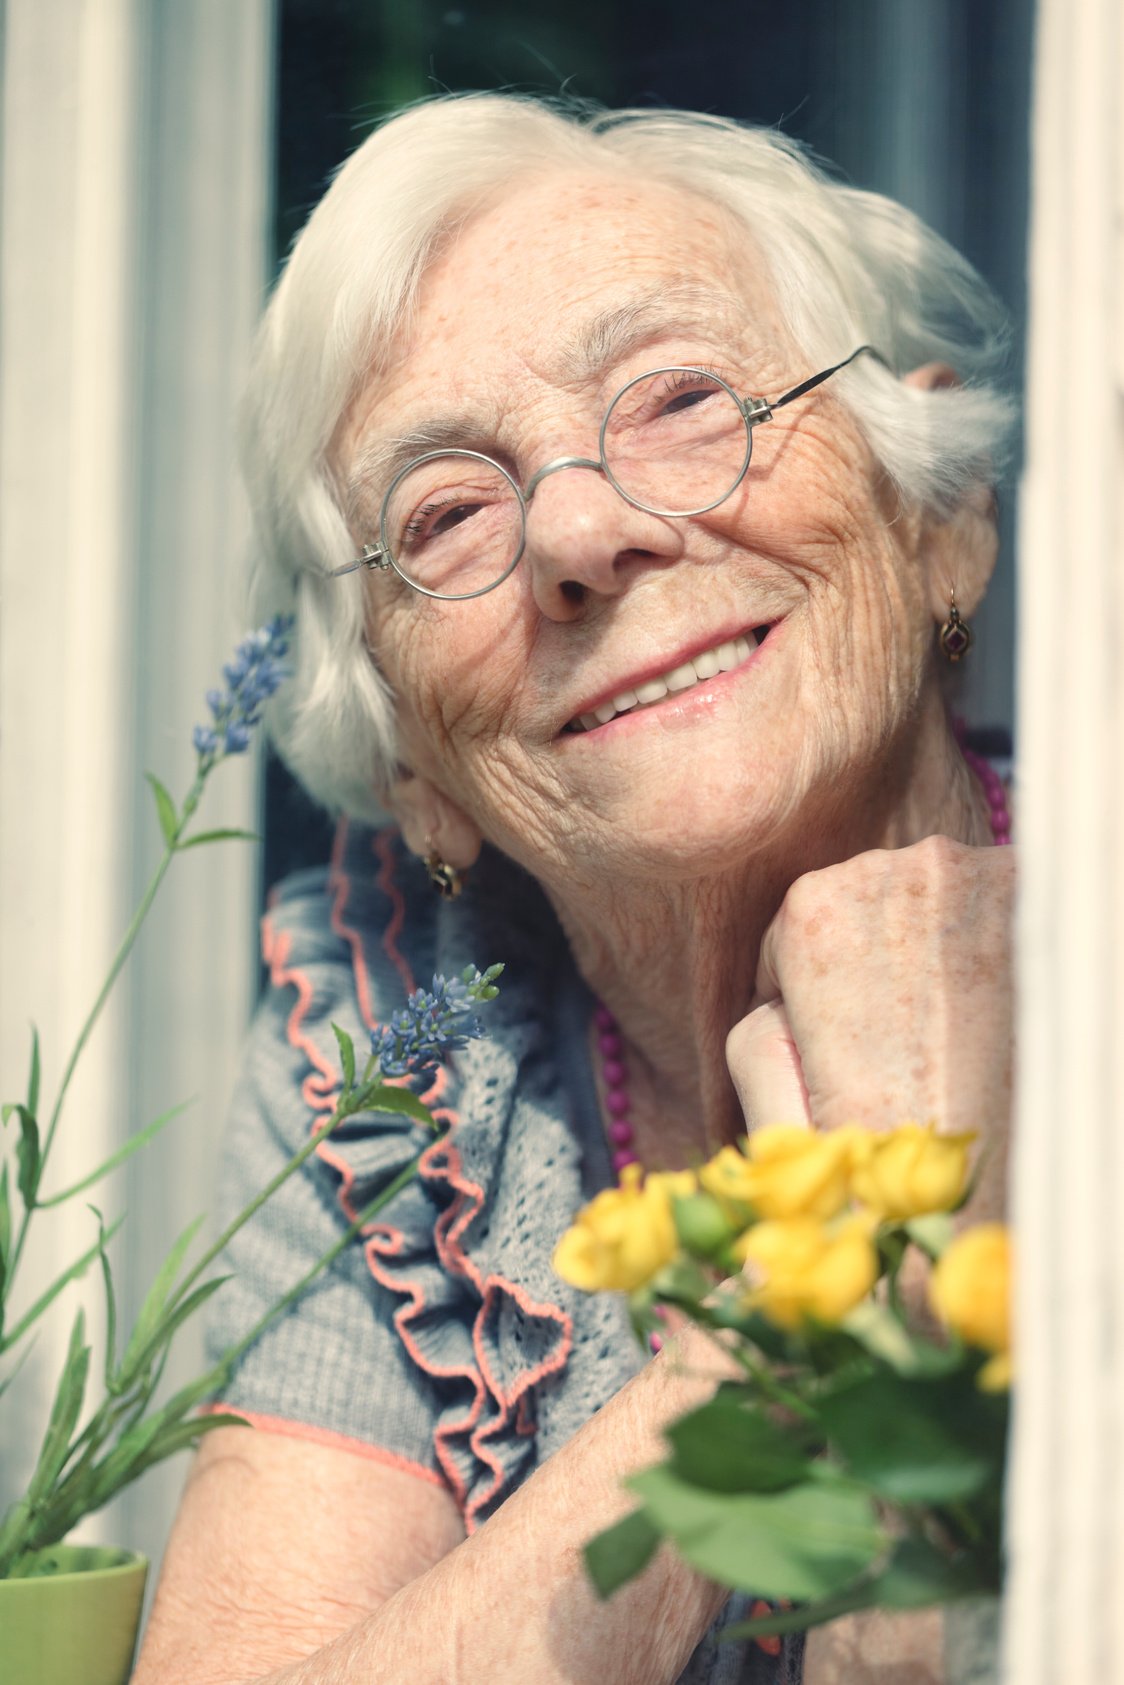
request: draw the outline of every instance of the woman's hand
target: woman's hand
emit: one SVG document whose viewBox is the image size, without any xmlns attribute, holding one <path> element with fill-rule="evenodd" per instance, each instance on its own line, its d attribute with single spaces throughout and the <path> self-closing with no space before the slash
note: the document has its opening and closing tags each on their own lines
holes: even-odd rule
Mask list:
<svg viewBox="0 0 1124 1685">
<path fill-rule="evenodd" d="M 975 1130 L 987 1148 L 984 1175 L 971 1204 L 973 1219 L 1002 1210 L 1013 1062 L 1012 922 L 1015 862 L 1010 848 L 975 848 L 935 835 L 903 850 L 868 852 L 796 880 L 763 937 L 753 1008 L 728 1036 L 727 1059 L 750 1131 L 766 1122 L 801 1121 L 828 1129 L 850 1121 L 887 1129 L 907 1119 L 935 1120 L 942 1131 Z"/>
</svg>

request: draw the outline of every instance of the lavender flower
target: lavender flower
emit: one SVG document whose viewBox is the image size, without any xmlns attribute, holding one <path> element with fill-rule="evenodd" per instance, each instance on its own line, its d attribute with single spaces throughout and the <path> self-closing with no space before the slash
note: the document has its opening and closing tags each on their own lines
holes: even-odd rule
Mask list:
<svg viewBox="0 0 1124 1685">
<path fill-rule="evenodd" d="M 433 977 L 431 990 L 415 990 L 409 997 L 405 1008 L 392 1014 L 388 1024 L 371 1031 L 371 1047 L 382 1077 L 422 1076 L 435 1067 L 446 1054 L 462 1049 L 469 1041 L 484 1036 L 483 1026 L 472 1013 L 473 1006 L 493 999 L 498 992 L 493 983 L 504 967 L 496 964 L 483 973 L 469 965 L 459 978 L 447 979 L 439 973 Z"/>
<path fill-rule="evenodd" d="M 232 662 L 223 667 L 227 690 L 212 689 L 205 694 L 212 717 L 211 725 L 196 725 L 193 735 L 194 747 L 208 768 L 221 757 L 245 752 L 250 745 L 253 727 L 259 723 L 264 702 L 275 693 L 290 671 L 281 661 L 288 651 L 293 617 L 279 615 L 239 643 Z"/>
</svg>

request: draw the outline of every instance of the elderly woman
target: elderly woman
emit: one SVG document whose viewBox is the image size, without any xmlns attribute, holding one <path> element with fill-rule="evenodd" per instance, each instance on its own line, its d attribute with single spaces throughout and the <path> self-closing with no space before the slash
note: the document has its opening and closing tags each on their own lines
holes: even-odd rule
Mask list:
<svg viewBox="0 0 1124 1685">
<path fill-rule="evenodd" d="M 247 1354 L 224 1399 L 259 1427 L 216 1429 L 199 1453 L 172 1542 L 137 1682 L 710 1681 L 797 1679 L 800 1656 L 716 1642 L 719 1627 L 746 1607 L 665 1554 L 606 1605 L 586 1585 L 578 1547 L 629 1507 L 621 1477 L 661 1455 L 661 1426 L 714 1389 L 715 1354 L 685 1329 L 644 1362 L 617 1298 L 579 1296 L 551 1272 L 551 1251 L 576 1208 L 626 1164 L 683 1167 L 766 1119 L 891 1124 L 916 1115 L 1003 1140 L 1010 1097 L 1009 826 L 999 779 L 957 743 L 941 674 L 963 652 L 996 555 L 991 478 L 1009 411 L 994 384 L 1004 342 L 1000 312 L 972 269 L 900 207 L 829 181 L 783 136 L 680 113 L 586 114 L 506 97 L 433 101 L 386 123 L 345 165 L 299 241 L 263 325 L 248 397 L 246 458 L 260 546 L 258 608 L 296 612 L 296 671 L 274 723 L 278 745 L 310 792 L 346 816 L 329 871 L 298 874 L 275 893 L 264 927 L 270 977 L 229 1136 L 224 1185 L 232 1205 L 260 1186 L 332 1106 L 336 1021 L 358 1036 L 393 1012 L 414 980 L 501 960 L 507 969 L 482 1042 L 455 1056 L 433 1091 L 450 1131 L 337 1270 Z M 235 1338 L 423 1144 L 401 1118 L 352 1120 L 243 1239 L 216 1319 L 215 1344 Z M 863 1645 L 861 1632 L 810 1646 L 806 1679 L 937 1678 L 913 1628 Z"/>
</svg>

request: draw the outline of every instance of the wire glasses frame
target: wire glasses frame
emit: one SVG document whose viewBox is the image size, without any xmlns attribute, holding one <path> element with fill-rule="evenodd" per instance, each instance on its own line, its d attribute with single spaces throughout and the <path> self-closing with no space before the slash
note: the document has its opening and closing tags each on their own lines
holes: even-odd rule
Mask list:
<svg viewBox="0 0 1124 1685">
<path fill-rule="evenodd" d="M 683 519 L 709 512 L 730 497 L 744 479 L 752 458 L 753 428 L 772 419 L 776 411 L 807 394 L 866 352 L 885 365 L 885 360 L 875 348 L 864 343 L 843 360 L 811 376 L 776 398 L 740 397 L 728 383 L 709 370 L 689 365 L 667 366 L 649 370 L 626 383 L 609 403 L 599 433 L 599 459 L 563 456 L 540 467 L 523 489 L 503 466 L 482 453 L 466 449 L 440 449 L 418 455 L 394 476 L 383 498 L 380 511 L 380 542 L 365 545 L 360 556 L 331 570 L 329 577 L 337 578 L 363 568 L 382 571 L 392 569 L 414 590 L 436 600 L 461 601 L 484 595 L 500 586 L 517 567 L 525 548 L 527 508 L 539 486 L 550 475 L 566 469 L 581 468 L 600 472 L 629 505 L 659 517 Z M 689 376 L 707 380 L 712 390 L 720 389 L 733 401 L 745 430 L 744 451 L 734 477 L 715 498 L 692 508 L 664 508 L 638 497 L 621 484 L 607 453 L 607 434 L 615 412 L 630 392 L 657 377 Z M 405 480 L 427 464 L 449 458 L 486 466 L 502 477 L 504 498 L 509 487 L 519 505 L 520 529 L 509 562 L 497 576 L 478 588 L 462 592 L 437 590 L 423 584 L 401 566 L 391 541 L 389 514 L 396 491 Z"/>
</svg>

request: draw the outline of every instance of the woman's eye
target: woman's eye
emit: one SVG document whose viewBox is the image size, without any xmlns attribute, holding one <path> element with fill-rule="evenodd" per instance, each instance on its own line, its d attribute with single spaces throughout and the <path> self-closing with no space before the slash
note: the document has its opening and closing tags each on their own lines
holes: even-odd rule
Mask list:
<svg viewBox="0 0 1124 1685">
<path fill-rule="evenodd" d="M 412 540 L 419 541 L 440 537 L 473 516 L 480 508 L 481 504 L 451 499 L 445 502 L 432 503 L 418 510 L 405 525 L 405 532 Z"/>
<path fill-rule="evenodd" d="M 679 392 L 666 402 L 664 406 L 665 413 L 678 413 L 695 406 L 715 394 L 716 389 L 711 387 Z"/>
</svg>

